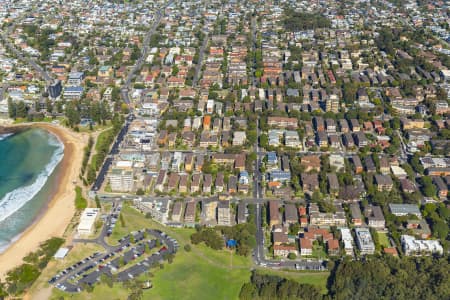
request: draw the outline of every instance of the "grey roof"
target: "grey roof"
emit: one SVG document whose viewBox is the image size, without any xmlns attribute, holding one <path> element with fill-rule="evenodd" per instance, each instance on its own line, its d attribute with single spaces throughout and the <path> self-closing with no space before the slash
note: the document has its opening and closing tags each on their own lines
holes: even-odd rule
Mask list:
<svg viewBox="0 0 450 300">
<path fill-rule="evenodd" d="M 421 215 L 420 211 L 417 205 L 411 204 L 389 204 L 390 209 L 393 214 L 396 215 L 404 215 L 408 214 Z"/>
</svg>

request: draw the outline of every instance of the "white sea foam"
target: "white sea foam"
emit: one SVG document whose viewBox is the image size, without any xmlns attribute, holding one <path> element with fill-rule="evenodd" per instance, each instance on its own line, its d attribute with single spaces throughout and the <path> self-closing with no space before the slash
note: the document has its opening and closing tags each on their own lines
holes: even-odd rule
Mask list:
<svg viewBox="0 0 450 300">
<path fill-rule="evenodd" d="M 64 155 L 64 144 L 56 138 L 51 137 L 48 143 L 57 147 L 50 160 L 43 171 L 39 174 L 34 182 L 30 185 L 18 188 L 6 194 L 0 201 L 0 222 L 4 220 L 13 214 L 22 207 L 28 202 L 40 191 L 47 181 L 49 177 L 62 159 Z"/>
<path fill-rule="evenodd" d="M 0 134 L 0 141 L 5 139 L 10 136 L 14 134 L 15 133 L 6 133 L 4 134 Z"/>
</svg>

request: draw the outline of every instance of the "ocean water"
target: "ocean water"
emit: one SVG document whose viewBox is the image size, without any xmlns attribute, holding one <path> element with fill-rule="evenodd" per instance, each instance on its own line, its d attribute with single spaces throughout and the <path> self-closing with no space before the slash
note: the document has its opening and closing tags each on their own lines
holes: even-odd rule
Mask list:
<svg viewBox="0 0 450 300">
<path fill-rule="evenodd" d="M 4 251 L 10 243 L 14 241 L 37 217 L 45 209 L 46 205 L 57 188 L 57 175 L 59 171 L 59 166 L 64 154 L 64 146 L 55 136 L 44 130 L 32 128 L 15 134 L 6 134 L 0 135 L 0 252 Z"/>
</svg>

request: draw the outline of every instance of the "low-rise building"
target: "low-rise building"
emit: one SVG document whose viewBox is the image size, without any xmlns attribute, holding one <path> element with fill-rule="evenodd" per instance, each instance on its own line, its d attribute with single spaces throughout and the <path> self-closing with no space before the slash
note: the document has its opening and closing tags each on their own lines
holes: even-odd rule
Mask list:
<svg viewBox="0 0 450 300">
<path fill-rule="evenodd" d="M 349 228 L 340 228 L 341 234 L 341 238 L 344 245 L 344 250 L 347 256 L 348 255 L 353 255 L 354 251 L 353 246 L 353 238 L 352 236 Z"/>
<path fill-rule="evenodd" d="M 443 248 L 438 240 L 419 240 L 412 236 L 406 235 L 402 235 L 401 238 L 402 248 L 405 255 L 410 256 L 418 256 L 425 255 L 438 254 L 443 255 Z"/>
<path fill-rule="evenodd" d="M 172 209 L 172 213 L 171 220 L 175 222 L 181 222 L 182 215 L 183 211 L 183 202 L 179 201 L 178 201 L 176 202 L 175 202 Z"/>
<path fill-rule="evenodd" d="M 374 254 L 375 250 L 375 246 L 370 233 L 369 229 L 365 228 L 356 228 L 355 231 L 357 244 L 361 254 L 363 255 L 368 254 Z"/>
<path fill-rule="evenodd" d="M 335 213 L 330 213 L 320 212 L 318 206 L 314 203 L 309 203 L 309 211 L 310 223 L 311 225 L 327 227 L 332 226 L 346 226 L 346 220 L 345 213 L 342 208 L 338 209 Z"/>
<path fill-rule="evenodd" d="M 99 215 L 100 210 L 97 208 L 86 208 L 83 212 L 80 218 L 80 221 L 77 227 L 77 233 L 81 235 L 89 235 L 94 233 L 95 223 Z"/>
<path fill-rule="evenodd" d="M 293 224 L 298 222 L 298 219 L 297 210 L 294 204 L 286 204 L 284 207 L 285 210 L 284 211 L 285 223 L 288 224 Z"/>
<path fill-rule="evenodd" d="M 237 208 L 237 223 L 240 224 L 246 223 L 247 220 L 246 215 L 246 204 L 244 203 L 239 203 L 238 207 Z"/>
<path fill-rule="evenodd" d="M 311 240 L 307 238 L 300 238 L 299 240 L 300 248 L 300 252 L 301 256 L 307 256 L 312 255 L 313 246 L 312 244 L 312 240 Z"/>
<path fill-rule="evenodd" d="M 221 226 L 231 226 L 231 216 L 230 205 L 229 201 L 219 201 L 217 208 L 217 217 L 218 225 Z"/>
<path fill-rule="evenodd" d="M 356 226 L 361 226 L 363 222 L 362 215 L 360 208 L 358 203 L 353 203 L 351 204 L 350 205 L 350 209 L 352 217 L 352 223 Z"/>
<path fill-rule="evenodd" d="M 270 227 L 280 224 L 279 205 L 280 204 L 276 201 L 270 201 L 269 204 L 269 212 L 270 224 L 269 222 Z"/>
<path fill-rule="evenodd" d="M 132 191 L 133 187 L 134 180 L 133 169 L 130 167 L 131 168 L 113 167 L 109 175 L 109 180 L 112 192 L 128 192 Z"/>
<path fill-rule="evenodd" d="M 385 228 L 385 219 L 382 210 L 380 206 L 375 206 L 369 205 L 371 206 L 367 207 L 365 212 L 368 219 L 368 226 L 374 228 L 381 229 Z"/>
<path fill-rule="evenodd" d="M 195 222 L 196 212 L 196 202 L 192 201 L 187 203 L 186 204 L 184 217 L 184 221 L 187 226 L 194 226 Z"/>
<path fill-rule="evenodd" d="M 397 216 L 415 215 L 419 218 L 421 218 L 421 213 L 417 205 L 411 204 L 396 204 L 391 203 L 389 206 L 391 213 Z"/>
<path fill-rule="evenodd" d="M 393 183 L 392 178 L 388 175 L 375 174 L 375 182 L 377 186 L 378 191 L 391 191 L 393 187 Z"/>
<path fill-rule="evenodd" d="M 164 199 L 152 198 L 153 199 L 146 198 L 138 198 L 133 201 L 135 206 L 145 214 L 149 213 L 153 219 L 160 223 L 165 224 L 168 222 L 171 199 Z"/>
</svg>

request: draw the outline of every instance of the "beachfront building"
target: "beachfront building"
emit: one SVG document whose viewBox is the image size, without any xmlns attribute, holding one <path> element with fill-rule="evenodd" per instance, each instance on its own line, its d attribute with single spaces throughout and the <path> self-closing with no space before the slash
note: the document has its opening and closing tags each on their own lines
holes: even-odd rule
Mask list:
<svg viewBox="0 0 450 300">
<path fill-rule="evenodd" d="M 80 218 L 80 221 L 78 225 L 77 230 L 78 234 L 83 235 L 89 235 L 93 233 L 94 233 L 95 223 L 99 215 L 99 209 L 97 208 L 86 208 L 83 212 Z"/>
</svg>

